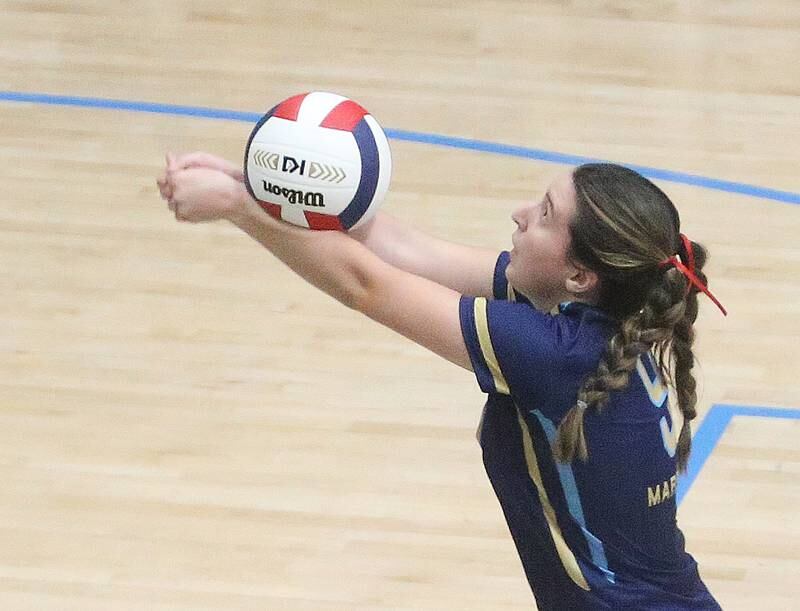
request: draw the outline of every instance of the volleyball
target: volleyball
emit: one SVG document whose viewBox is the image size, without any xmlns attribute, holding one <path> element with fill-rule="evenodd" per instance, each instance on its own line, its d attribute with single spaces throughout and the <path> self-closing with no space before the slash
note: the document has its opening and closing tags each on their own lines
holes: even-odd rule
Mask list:
<svg viewBox="0 0 800 611">
<path fill-rule="evenodd" d="M 369 112 L 351 99 L 330 92 L 311 92 L 290 97 L 274 107 L 259 120 L 250 134 L 245 151 L 245 183 L 249 192 L 268 214 L 293 224 L 307 228 L 347 231 L 365 222 L 374 215 L 387 193 L 391 175 L 391 156 L 387 138 L 382 128 Z"/>
</svg>

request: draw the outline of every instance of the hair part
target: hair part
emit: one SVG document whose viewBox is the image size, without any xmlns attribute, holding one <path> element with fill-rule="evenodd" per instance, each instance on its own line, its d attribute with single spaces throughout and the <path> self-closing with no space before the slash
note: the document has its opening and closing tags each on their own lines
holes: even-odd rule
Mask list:
<svg viewBox="0 0 800 611">
<path fill-rule="evenodd" d="M 678 270 L 661 268 L 660 263 L 683 249 L 680 233 L 680 218 L 675 206 L 657 186 L 633 170 L 613 164 L 587 164 L 574 169 L 573 178 L 576 195 L 576 213 L 570 227 L 571 236 L 570 259 L 596 272 L 600 282 L 599 307 L 618 322 L 618 329 L 610 339 L 596 371 L 583 382 L 574 405 L 560 422 L 554 449 L 555 457 L 562 462 L 589 458 L 584 428 L 585 412 L 599 412 L 607 406 L 612 392 L 624 390 L 641 356 L 652 351 L 662 379 L 674 389 L 683 419 L 676 452 L 679 471 L 685 470 L 691 446 L 690 422 L 696 415 L 696 382 L 692 373 L 694 329 L 698 309 L 697 291 Z M 692 243 L 695 260 L 695 273 L 702 282 L 707 282 L 702 270 L 706 260 L 706 250 L 698 244 Z"/>
</svg>

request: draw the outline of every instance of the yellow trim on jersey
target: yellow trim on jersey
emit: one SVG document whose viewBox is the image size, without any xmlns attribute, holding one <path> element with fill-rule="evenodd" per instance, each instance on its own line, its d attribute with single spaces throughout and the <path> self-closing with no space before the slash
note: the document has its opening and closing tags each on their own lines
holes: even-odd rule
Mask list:
<svg viewBox="0 0 800 611">
<path fill-rule="evenodd" d="M 476 330 L 481 350 L 485 361 L 493 378 L 495 387 L 497 392 L 502 394 L 509 395 L 510 391 L 507 383 L 501 370 L 492 344 L 488 326 L 487 309 L 487 302 L 485 298 L 474 298 L 474 315 Z"/>
<path fill-rule="evenodd" d="M 511 284 L 507 282 L 507 300 L 510 302 L 515 302 L 516 300 L 516 294 Z"/>
<path fill-rule="evenodd" d="M 536 454 L 533 447 L 533 442 L 526 423 L 521 414 L 517 411 L 518 418 L 521 430 L 525 457 L 528 468 L 529 475 L 536 487 L 546 520 L 557 552 L 565 570 L 574 583 L 584 590 L 589 592 L 590 588 L 582 572 L 572 551 L 567 544 L 559 527 L 554 510 L 551 504 L 543 483 Z"/>
</svg>

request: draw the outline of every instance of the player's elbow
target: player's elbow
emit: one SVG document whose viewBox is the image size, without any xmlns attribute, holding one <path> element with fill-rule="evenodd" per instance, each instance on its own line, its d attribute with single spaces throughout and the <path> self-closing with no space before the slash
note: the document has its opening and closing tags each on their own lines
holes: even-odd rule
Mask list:
<svg viewBox="0 0 800 611">
<path fill-rule="evenodd" d="M 347 289 L 340 300 L 344 305 L 374 319 L 376 311 L 385 300 L 386 290 L 386 274 L 382 272 L 383 265 L 372 265 L 368 266 L 354 265 L 349 275 L 351 280 L 348 284 Z"/>
</svg>

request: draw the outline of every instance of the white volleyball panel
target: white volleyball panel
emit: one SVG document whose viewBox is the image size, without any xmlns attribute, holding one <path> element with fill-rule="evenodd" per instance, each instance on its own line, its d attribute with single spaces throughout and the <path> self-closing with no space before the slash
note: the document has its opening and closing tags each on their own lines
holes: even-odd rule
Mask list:
<svg viewBox="0 0 800 611">
<path fill-rule="evenodd" d="M 342 102 L 348 99 L 337 94 L 326 92 L 311 92 L 302 101 L 297 118 L 297 122 L 318 126 L 331 111 Z"/>
<path fill-rule="evenodd" d="M 261 126 L 251 142 L 247 163 L 248 176 L 251 187 L 259 199 L 282 205 L 286 204 L 325 214 L 337 215 L 350 203 L 358 187 L 361 173 L 361 156 L 351 132 L 318 127 L 277 118 L 271 118 Z"/>
<path fill-rule="evenodd" d="M 304 214 L 305 208 L 303 207 L 290 205 L 282 205 L 281 210 L 281 219 L 294 225 L 307 228 L 309 226 L 306 218 Z"/>
</svg>

